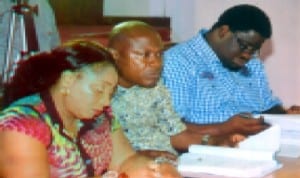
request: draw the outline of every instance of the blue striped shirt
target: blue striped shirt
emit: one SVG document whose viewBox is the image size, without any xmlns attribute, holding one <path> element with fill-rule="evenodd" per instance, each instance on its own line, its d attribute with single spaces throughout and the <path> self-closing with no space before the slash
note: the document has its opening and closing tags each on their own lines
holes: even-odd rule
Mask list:
<svg viewBox="0 0 300 178">
<path fill-rule="evenodd" d="M 203 34 L 208 31 L 202 29 L 198 35 L 187 41 L 179 44 L 171 48 L 164 53 L 164 67 L 162 77 L 165 84 L 169 89 L 171 93 L 175 110 L 188 122 L 202 124 L 215 123 L 224 122 L 232 116 L 242 112 L 250 112 L 257 114 L 269 109 L 276 105 L 281 105 L 281 101 L 273 95 L 268 83 L 263 63 L 258 59 L 251 59 L 244 68 L 237 72 L 231 71 L 223 67 L 219 59 L 203 37 Z"/>
</svg>

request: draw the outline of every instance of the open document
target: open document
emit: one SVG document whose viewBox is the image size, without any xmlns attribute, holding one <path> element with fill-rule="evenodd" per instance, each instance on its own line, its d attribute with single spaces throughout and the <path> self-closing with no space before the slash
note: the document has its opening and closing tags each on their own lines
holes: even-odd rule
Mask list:
<svg viewBox="0 0 300 178">
<path fill-rule="evenodd" d="M 300 156 L 300 115 L 298 114 L 266 114 L 262 115 L 267 123 L 279 125 L 281 129 L 280 148 L 278 155 L 279 156 L 289 157 L 294 158 L 299 158 Z"/>
<path fill-rule="evenodd" d="M 280 128 L 276 123 L 269 128 L 260 133 L 247 138 L 237 147 L 235 148 L 213 146 L 199 145 L 191 145 L 189 148 L 189 152 L 182 154 L 179 158 L 179 162 L 178 169 L 184 177 L 202 177 L 206 174 L 217 175 L 224 177 L 253 178 L 263 177 L 280 168 L 282 165 L 276 161 L 275 156 L 276 152 L 279 150 L 280 138 Z"/>
</svg>

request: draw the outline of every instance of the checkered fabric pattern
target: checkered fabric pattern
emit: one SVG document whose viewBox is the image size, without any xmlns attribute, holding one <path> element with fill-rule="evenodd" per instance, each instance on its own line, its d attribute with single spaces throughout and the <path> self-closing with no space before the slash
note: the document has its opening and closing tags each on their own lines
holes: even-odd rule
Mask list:
<svg viewBox="0 0 300 178">
<path fill-rule="evenodd" d="M 210 47 L 203 36 L 208 30 L 201 30 L 198 35 L 187 41 L 179 44 L 171 48 L 164 53 L 164 69 L 162 75 L 163 80 L 165 84 L 170 91 L 176 111 L 187 121 L 193 123 L 203 124 L 224 122 L 233 115 L 243 112 L 250 112 L 257 114 L 281 103 L 279 99 L 274 97 L 268 83 L 263 64 L 260 60 L 255 58 L 250 60 L 244 68 L 237 72 L 230 71 L 223 67 L 219 59 Z"/>
</svg>

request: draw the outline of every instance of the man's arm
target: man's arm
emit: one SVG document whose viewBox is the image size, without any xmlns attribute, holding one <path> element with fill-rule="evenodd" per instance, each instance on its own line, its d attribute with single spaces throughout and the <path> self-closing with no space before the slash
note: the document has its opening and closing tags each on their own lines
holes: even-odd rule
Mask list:
<svg viewBox="0 0 300 178">
<path fill-rule="evenodd" d="M 231 134 L 235 134 L 235 133 L 244 135 L 248 136 L 249 135 L 255 134 L 267 128 L 268 126 L 264 124 L 263 118 L 259 118 L 259 119 L 251 117 L 250 113 L 248 118 L 243 115 L 245 114 L 238 114 L 233 116 L 226 121 L 222 123 L 208 124 L 201 124 L 185 123 L 188 129 L 199 134 L 209 134 L 215 136 L 219 136 Z"/>
<path fill-rule="evenodd" d="M 263 114 L 300 114 L 300 106 L 294 105 L 287 109 L 286 110 L 283 106 L 279 105 L 277 105 L 263 112 Z"/>
<path fill-rule="evenodd" d="M 124 134 L 122 128 L 112 132 L 113 151 L 112 156 L 112 160 L 109 167 L 109 170 L 113 170 L 126 175 L 129 177 L 133 178 L 148 177 L 146 178 L 155 177 L 156 171 L 151 170 L 151 164 L 154 161 L 150 157 L 144 156 L 134 151 L 125 135 Z M 160 167 L 160 172 L 162 177 L 171 178 L 182 178 L 178 172 L 174 166 L 169 163 L 163 163 L 159 165 Z"/>
<path fill-rule="evenodd" d="M 202 135 L 198 134 L 197 133 L 192 131 L 188 129 L 186 129 L 180 133 L 172 136 L 170 138 L 171 143 L 173 147 L 174 148 L 179 152 L 184 152 L 188 150 L 189 145 L 194 144 L 201 144 Z"/>
<path fill-rule="evenodd" d="M 251 114 L 244 113 L 242 114 L 238 114 L 233 116 L 227 121 L 222 123 L 210 124 L 206 124 L 200 125 L 198 124 L 186 123 L 186 129 L 178 134 L 171 136 L 171 144 L 177 151 L 182 152 L 186 151 L 191 144 L 203 144 L 202 142 L 205 135 L 209 135 L 209 140 L 207 140 L 205 144 L 212 145 L 234 146 L 246 136 L 258 133 L 269 127 L 265 124 L 263 118 L 253 118 Z"/>
<path fill-rule="evenodd" d="M 286 109 L 287 114 L 300 114 L 300 106 L 296 105 L 291 106 L 290 108 Z"/>
<path fill-rule="evenodd" d="M 222 146 L 228 146 L 232 147 L 237 145 L 239 142 L 245 138 L 245 136 L 238 134 L 232 134 L 216 136 L 217 135 L 201 134 L 192 131 L 188 129 L 187 129 L 177 135 L 171 136 L 171 143 L 174 148 L 179 152 L 186 152 L 191 144 L 198 144 Z"/>
<path fill-rule="evenodd" d="M 267 110 L 262 112 L 264 114 L 286 114 L 287 113 L 285 109 L 284 110 L 283 106 L 279 105 L 275 105 L 275 106 Z"/>
</svg>

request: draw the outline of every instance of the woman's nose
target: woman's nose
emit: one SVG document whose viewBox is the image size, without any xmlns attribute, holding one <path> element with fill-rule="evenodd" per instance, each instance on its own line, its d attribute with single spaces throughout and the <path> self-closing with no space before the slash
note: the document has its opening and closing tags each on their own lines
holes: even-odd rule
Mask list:
<svg viewBox="0 0 300 178">
<path fill-rule="evenodd" d="M 102 101 L 102 105 L 105 106 L 109 106 L 111 102 L 111 96 L 108 94 L 107 94 L 103 97 Z"/>
</svg>

